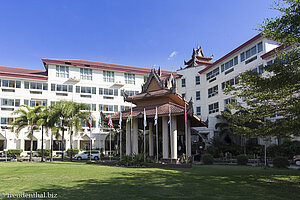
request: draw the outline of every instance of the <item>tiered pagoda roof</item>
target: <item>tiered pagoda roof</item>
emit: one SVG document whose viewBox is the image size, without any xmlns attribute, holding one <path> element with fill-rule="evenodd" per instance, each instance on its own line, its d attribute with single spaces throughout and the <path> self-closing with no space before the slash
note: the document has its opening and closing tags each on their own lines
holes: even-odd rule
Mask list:
<svg viewBox="0 0 300 200">
<path fill-rule="evenodd" d="M 209 61 L 212 60 L 213 57 L 205 57 L 202 48 L 198 46 L 195 50 L 195 48 L 193 48 L 193 52 L 192 57 L 188 62 L 184 61 L 184 65 L 186 65 L 185 69 L 186 68 L 195 67 L 195 66 L 204 65 L 209 66 L 213 64 L 214 63 Z"/>
</svg>

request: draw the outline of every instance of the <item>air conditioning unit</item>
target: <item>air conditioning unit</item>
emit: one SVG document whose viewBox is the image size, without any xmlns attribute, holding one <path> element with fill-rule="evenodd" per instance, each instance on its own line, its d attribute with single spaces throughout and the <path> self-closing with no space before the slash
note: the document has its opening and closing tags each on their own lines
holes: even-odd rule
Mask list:
<svg viewBox="0 0 300 200">
<path fill-rule="evenodd" d="M 74 76 L 75 77 L 71 77 L 70 76 L 69 81 L 78 82 L 80 81 L 80 79 Z"/>
<path fill-rule="evenodd" d="M 120 81 L 115 81 L 115 83 L 113 84 L 118 85 L 124 85 L 125 83 L 124 82 L 119 80 Z"/>
</svg>

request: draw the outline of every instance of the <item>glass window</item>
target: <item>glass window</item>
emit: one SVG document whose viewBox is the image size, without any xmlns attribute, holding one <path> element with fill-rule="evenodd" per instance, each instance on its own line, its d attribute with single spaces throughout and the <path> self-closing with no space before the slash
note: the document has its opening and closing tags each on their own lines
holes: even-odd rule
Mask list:
<svg viewBox="0 0 300 200">
<path fill-rule="evenodd" d="M 217 85 L 213 87 L 208 89 L 208 98 L 212 97 L 218 94 L 218 85 Z"/>
<path fill-rule="evenodd" d="M 195 81 L 196 85 L 200 85 L 200 76 L 196 76 L 195 79 Z"/>
<path fill-rule="evenodd" d="M 196 107 L 196 114 L 197 116 L 201 116 L 201 107 L 199 106 L 200 107 Z"/>
<path fill-rule="evenodd" d="M 103 71 L 103 78 L 104 82 L 114 82 L 114 72 L 108 71 Z"/>
<path fill-rule="evenodd" d="M 181 95 L 184 100 L 186 96 L 186 94 L 185 93 L 181 93 L 183 94 Z"/>
<path fill-rule="evenodd" d="M 29 89 L 29 82 L 24 82 L 24 87 L 25 89 Z"/>
<path fill-rule="evenodd" d="M 114 89 L 114 96 L 118 96 L 118 89 Z"/>
<path fill-rule="evenodd" d="M 219 104 L 217 101 L 216 103 L 210 104 L 209 107 L 209 114 L 214 113 L 219 111 Z"/>
<path fill-rule="evenodd" d="M 99 95 L 103 95 L 103 88 L 99 88 Z"/>
<path fill-rule="evenodd" d="M 207 75 L 207 80 L 208 80 L 218 75 L 219 75 L 219 67 L 217 67 L 217 68 L 213 70 L 208 73 L 207 73 L 206 77 Z"/>
<path fill-rule="evenodd" d="M 82 68 L 80 68 L 80 79 L 85 80 L 92 80 L 92 69 Z"/>
<path fill-rule="evenodd" d="M 181 79 L 181 87 L 186 87 L 186 79 Z"/>
<path fill-rule="evenodd" d="M 240 54 L 240 59 L 242 63 L 245 59 L 245 52 L 244 52 Z"/>
<path fill-rule="evenodd" d="M 260 43 L 258 43 L 257 47 L 258 53 L 262 51 L 263 50 L 263 46 L 261 41 Z"/>
<path fill-rule="evenodd" d="M 200 100 L 200 91 L 196 91 L 196 100 Z"/>
<path fill-rule="evenodd" d="M 56 68 L 56 77 L 65 78 L 69 78 L 69 67 L 65 66 L 63 66 L 57 65 Z"/>
<path fill-rule="evenodd" d="M 2 87 L 8 87 L 9 85 L 9 81 L 7 80 L 2 80 Z"/>
<path fill-rule="evenodd" d="M 126 73 L 124 74 L 125 78 L 125 83 L 128 84 L 135 84 L 135 74 L 132 74 Z"/>
</svg>

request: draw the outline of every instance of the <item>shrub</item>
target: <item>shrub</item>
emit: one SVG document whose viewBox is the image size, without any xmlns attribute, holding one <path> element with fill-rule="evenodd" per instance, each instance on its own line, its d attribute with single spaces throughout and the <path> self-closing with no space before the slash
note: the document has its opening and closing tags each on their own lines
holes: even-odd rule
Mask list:
<svg viewBox="0 0 300 200">
<path fill-rule="evenodd" d="M 285 157 L 277 156 L 279 157 L 274 158 L 273 161 L 273 166 L 277 168 L 287 168 L 289 166 L 289 162 L 287 158 Z"/>
<path fill-rule="evenodd" d="M 79 149 L 76 149 L 72 148 L 72 157 L 73 157 L 77 154 L 79 153 Z M 71 152 L 71 151 L 69 148 L 67 151 L 67 154 L 70 158 Z"/>
<path fill-rule="evenodd" d="M 51 150 L 52 149 L 43 149 L 44 156 L 50 156 Z M 41 149 L 37 149 L 37 153 L 39 154 L 40 157 L 42 154 L 42 150 Z"/>
<path fill-rule="evenodd" d="M 12 157 L 13 155 L 17 156 L 21 156 L 19 155 L 24 151 L 21 149 L 8 149 L 7 153 L 8 157 Z"/>
<path fill-rule="evenodd" d="M 205 153 L 207 154 L 204 154 L 202 158 L 203 164 L 208 165 L 214 164 L 213 163 L 213 156 L 211 154 Z"/>
<path fill-rule="evenodd" d="M 248 161 L 248 159 L 246 155 L 238 155 L 237 157 L 237 161 L 238 165 L 247 165 Z"/>
</svg>

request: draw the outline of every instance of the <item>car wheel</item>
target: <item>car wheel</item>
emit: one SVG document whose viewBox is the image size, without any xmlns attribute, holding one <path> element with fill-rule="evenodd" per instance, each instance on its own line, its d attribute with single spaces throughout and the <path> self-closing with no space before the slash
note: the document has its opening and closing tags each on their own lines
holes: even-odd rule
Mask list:
<svg viewBox="0 0 300 200">
<path fill-rule="evenodd" d="M 94 159 L 95 160 L 99 160 L 99 157 L 95 156 Z"/>
<path fill-rule="evenodd" d="M 81 157 L 77 157 L 77 160 L 81 160 L 82 158 Z"/>
<path fill-rule="evenodd" d="M 298 160 L 294 163 L 298 166 L 300 166 L 300 160 Z"/>
</svg>

